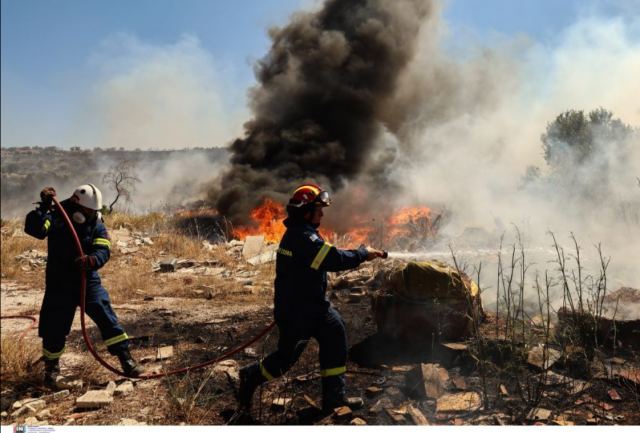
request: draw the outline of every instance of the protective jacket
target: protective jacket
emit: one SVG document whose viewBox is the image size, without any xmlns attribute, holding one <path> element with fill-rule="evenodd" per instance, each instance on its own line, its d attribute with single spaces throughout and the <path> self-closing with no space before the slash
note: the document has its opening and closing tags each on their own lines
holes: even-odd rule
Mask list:
<svg viewBox="0 0 640 433">
<path fill-rule="evenodd" d="M 331 305 L 326 298 L 327 280 L 327 271 L 340 271 L 356 268 L 367 258 L 367 250 L 363 247 L 353 250 L 342 250 L 335 247 L 323 239 L 315 227 L 305 221 L 296 221 L 289 218 L 283 222 L 287 228 L 277 251 L 274 303 L 274 312 L 276 320 L 283 318 L 289 319 L 301 315 L 308 319 L 310 315 L 323 316 Z"/>
<path fill-rule="evenodd" d="M 70 331 L 75 313 L 80 301 L 81 275 L 74 262 L 78 255 L 73 236 L 60 212 L 56 210 L 50 211 L 39 208 L 28 213 L 25 222 L 25 232 L 39 239 L 48 239 L 48 251 L 45 293 L 40 312 L 39 325 L 39 335 L 43 341 L 43 356 L 49 360 L 58 359 L 64 351 L 66 337 Z M 110 259 L 110 238 L 104 225 L 98 218 L 81 224 L 72 223 L 79 237 L 84 254 L 93 256 L 94 268 L 86 270 L 86 288 L 85 311 L 98 326 L 104 342 L 110 353 L 117 354 L 128 347 L 128 336 L 120 325 L 116 315 L 111 306 L 109 295 L 102 285 L 97 271 Z M 76 205 L 68 199 L 60 203 L 69 216 L 77 209 Z"/>
</svg>

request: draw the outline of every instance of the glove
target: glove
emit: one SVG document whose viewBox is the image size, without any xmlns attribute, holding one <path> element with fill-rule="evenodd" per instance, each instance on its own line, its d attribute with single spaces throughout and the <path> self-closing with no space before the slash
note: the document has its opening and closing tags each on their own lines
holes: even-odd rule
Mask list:
<svg viewBox="0 0 640 433">
<path fill-rule="evenodd" d="M 46 208 L 50 208 L 54 197 L 56 196 L 56 192 L 54 188 L 52 187 L 44 187 L 40 193 L 40 195 L 42 206 Z"/>
<path fill-rule="evenodd" d="M 96 265 L 96 259 L 94 256 L 88 255 L 84 255 L 75 259 L 74 263 L 75 265 L 78 270 L 91 270 L 95 269 Z"/>
</svg>

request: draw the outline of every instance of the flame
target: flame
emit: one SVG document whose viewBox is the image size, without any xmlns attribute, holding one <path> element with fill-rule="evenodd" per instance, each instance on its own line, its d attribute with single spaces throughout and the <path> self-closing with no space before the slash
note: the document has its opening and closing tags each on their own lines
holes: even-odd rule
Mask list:
<svg viewBox="0 0 640 433">
<path fill-rule="evenodd" d="M 432 211 L 427 207 L 421 206 L 419 207 L 405 207 L 396 211 L 384 220 L 384 224 L 374 225 L 371 219 L 364 215 L 354 216 L 353 227 L 344 233 L 338 233 L 330 228 L 324 227 L 319 228 L 320 235 L 325 239 L 344 248 L 353 248 L 363 244 L 370 245 L 382 242 L 386 246 L 401 238 L 422 238 L 435 236 L 435 230 L 431 219 Z M 251 211 L 250 216 L 254 223 L 251 227 L 238 227 L 233 230 L 233 236 L 241 240 L 251 235 L 263 235 L 268 242 L 279 242 L 286 229 L 283 223 L 286 213 L 283 205 L 267 198 L 263 203 Z"/>
<path fill-rule="evenodd" d="M 281 204 L 270 199 L 266 198 L 262 204 L 252 210 L 250 216 L 256 225 L 252 227 L 238 227 L 233 230 L 233 235 L 239 239 L 243 239 L 251 235 L 263 235 L 268 242 L 279 242 L 286 228 L 282 223 L 286 215 L 284 208 Z"/>
</svg>

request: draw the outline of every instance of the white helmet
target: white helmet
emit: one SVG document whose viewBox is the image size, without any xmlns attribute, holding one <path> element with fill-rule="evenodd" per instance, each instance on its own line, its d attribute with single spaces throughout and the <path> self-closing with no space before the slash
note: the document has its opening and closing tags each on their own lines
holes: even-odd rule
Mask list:
<svg viewBox="0 0 640 433">
<path fill-rule="evenodd" d="M 100 190 L 92 184 L 85 184 L 77 187 L 72 196 L 76 198 L 78 204 L 84 207 L 97 211 L 102 209 L 102 195 Z"/>
</svg>

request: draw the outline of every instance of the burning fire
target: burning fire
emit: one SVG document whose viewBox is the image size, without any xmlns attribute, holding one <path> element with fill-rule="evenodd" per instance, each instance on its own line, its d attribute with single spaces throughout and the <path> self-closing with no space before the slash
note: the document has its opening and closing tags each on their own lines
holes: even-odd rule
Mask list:
<svg viewBox="0 0 640 433">
<path fill-rule="evenodd" d="M 375 225 L 365 217 L 357 218 L 351 229 L 344 233 L 338 233 L 328 228 L 322 227 L 319 230 L 322 237 L 332 242 L 336 242 L 342 247 L 356 247 L 361 244 L 373 244 L 382 242 L 386 245 L 390 245 L 396 240 L 403 237 L 435 236 L 434 224 L 431 218 L 432 211 L 427 207 L 406 207 L 400 209 L 389 216 L 383 225 Z M 251 211 L 250 216 L 255 224 L 251 227 L 238 227 L 233 230 L 234 237 L 243 240 L 246 236 L 255 235 L 263 235 L 268 242 L 279 242 L 286 229 L 282 222 L 287 216 L 283 205 L 267 198 L 263 203 Z"/>
</svg>

